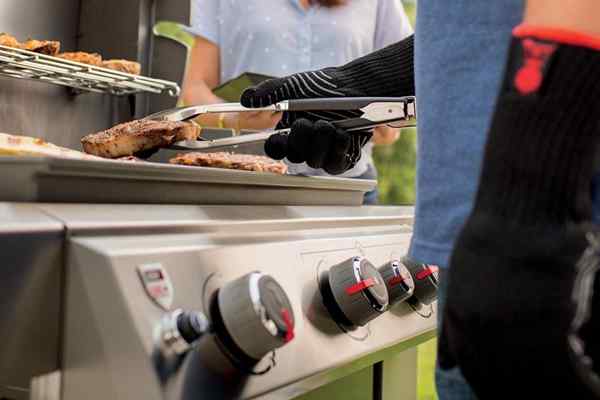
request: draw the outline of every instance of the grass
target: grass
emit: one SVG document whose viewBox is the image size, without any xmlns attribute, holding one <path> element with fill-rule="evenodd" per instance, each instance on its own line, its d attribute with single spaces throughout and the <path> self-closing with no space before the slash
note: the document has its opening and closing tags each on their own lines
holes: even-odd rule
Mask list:
<svg viewBox="0 0 600 400">
<path fill-rule="evenodd" d="M 417 380 L 418 390 L 418 400 L 437 400 L 437 396 L 435 390 L 435 386 L 434 375 L 436 354 L 437 340 L 433 339 L 420 345 L 418 349 L 418 368 L 419 368 Z"/>
</svg>

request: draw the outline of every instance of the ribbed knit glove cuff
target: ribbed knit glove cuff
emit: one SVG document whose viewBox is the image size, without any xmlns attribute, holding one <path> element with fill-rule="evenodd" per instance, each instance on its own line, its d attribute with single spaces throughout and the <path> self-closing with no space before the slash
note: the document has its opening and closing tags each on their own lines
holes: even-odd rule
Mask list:
<svg viewBox="0 0 600 400">
<path fill-rule="evenodd" d="M 597 97 L 600 92 L 600 52 L 592 48 L 551 40 L 544 40 L 529 32 L 519 34 L 519 27 L 512 44 L 509 65 L 488 138 L 475 210 L 505 217 L 511 220 L 528 224 L 576 222 L 588 220 L 591 214 L 590 183 L 594 170 L 594 158 L 600 138 L 600 102 Z"/>
<path fill-rule="evenodd" d="M 404 40 L 355 60 L 343 66 L 327 68 L 321 70 L 298 73 L 287 77 L 268 80 L 254 87 L 249 88 L 241 95 L 241 103 L 247 107 L 261 107 L 273 104 L 284 100 L 293 99 L 339 97 L 395 97 L 415 95 L 414 74 L 414 37 L 410 36 Z"/>
<path fill-rule="evenodd" d="M 361 96 L 388 97 L 410 96 L 415 94 L 414 73 L 414 34 L 404 40 L 367 55 L 338 68 L 330 69 L 331 74 L 338 82 L 340 87 L 350 88 L 356 92 L 351 95 Z"/>
</svg>

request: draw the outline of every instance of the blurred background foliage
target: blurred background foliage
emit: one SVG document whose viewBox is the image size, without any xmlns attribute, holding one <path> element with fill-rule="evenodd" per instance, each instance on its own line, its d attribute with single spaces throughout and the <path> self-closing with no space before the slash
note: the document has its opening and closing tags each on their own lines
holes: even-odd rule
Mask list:
<svg viewBox="0 0 600 400">
<path fill-rule="evenodd" d="M 373 157 L 379 174 L 378 182 L 380 195 L 379 199 L 381 204 L 386 205 L 412 205 L 415 201 L 416 154 L 416 150 L 417 142 L 416 137 L 417 133 L 416 129 L 404 129 L 400 138 L 397 142 L 389 146 L 376 146 Z M 403 1 L 405 9 L 410 18 L 414 27 L 416 8 L 416 2 L 414 1 Z"/>
<path fill-rule="evenodd" d="M 379 174 L 378 180 L 380 205 L 401 205 L 414 204 L 415 198 L 416 152 L 416 129 L 404 129 L 400 138 L 397 142 L 392 145 L 386 146 L 376 146 L 374 150 L 373 158 Z"/>
</svg>

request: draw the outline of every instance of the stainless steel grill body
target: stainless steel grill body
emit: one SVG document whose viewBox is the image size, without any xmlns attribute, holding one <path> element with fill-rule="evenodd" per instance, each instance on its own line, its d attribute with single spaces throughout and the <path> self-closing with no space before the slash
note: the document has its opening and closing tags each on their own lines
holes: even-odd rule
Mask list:
<svg viewBox="0 0 600 400">
<path fill-rule="evenodd" d="M 334 322 L 323 306 L 318 289 L 318 272 L 356 255 L 365 256 L 377 267 L 406 252 L 411 233 L 412 210 L 408 208 L 247 206 L 195 206 L 121 205 L 18 205 L 4 203 L 3 221 L 22 221 L 14 215 L 24 209 L 50 223 L 52 235 L 65 245 L 54 247 L 59 256 L 64 248 L 64 264 L 51 257 L 42 259 L 55 269 L 51 275 L 58 283 L 63 272 L 66 284 L 62 292 L 59 285 L 46 299 L 45 306 L 31 311 L 12 301 L 10 309 L 31 323 L 50 307 L 58 307 L 61 293 L 66 301 L 61 313 L 55 313 L 48 325 L 63 328 L 60 347 L 45 340 L 53 362 L 40 369 L 30 368 L 30 375 L 59 370 L 62 399 L 189 399 L 202 397 L 219 399 L 240 398 L 291 398 L 334 380 L 348 375 L 430 337 L 435 326 L 434 318 L 423 319 L 403 303 L 362 328 L 346 333 Z M 165 311 L 149 298 L 139 278 L 137 267 L 144 264 L 161 264 L 173 283 L 173 308 L 207 311 L 209 299 L 215 290 L 234 279 L 253 271 L 261 271 L 276 279 L 290 298 L 296 321 L 296 339 L 276 352 L 276 366 L 261 377 L 245 374 L 226 358 L 216 345 L 213 336 L 207 334 L 198 349 L 188 354 L 177 369 L 157 369 L 155 341 L 157 326 Z M 41 235 L 40 228 L 12 223 L 13 239 L 27 231 Z M 17 353 L 34 339 L 35 329 L 21 331 L 21 348 L 12 350 Z M 8 392 L 8 386 L 26 385 L 27 380 L 23 374 L 18 381 L 0 383 L 0 397 Z M 6 248 L 11 241 L 2 240 L 2 254 L 25 253 L 23 247 Z M 30 296 L 26 284 L 13 289 L 11 299 Z M 33 282 L 35 278 L 23 270 L 17 278 Z M 1 313 L 0 327 L 6 326 L 6 313 Z M 6 341 L 0 343 L 0 354 L 5 354 Z M 34 243 L 30 253 L 37 252 L 39 244 Z M 1 281 L 0 294 L 6 289 Z M 408 371 L 406 377 L 415 377 Z"/>
</svg>

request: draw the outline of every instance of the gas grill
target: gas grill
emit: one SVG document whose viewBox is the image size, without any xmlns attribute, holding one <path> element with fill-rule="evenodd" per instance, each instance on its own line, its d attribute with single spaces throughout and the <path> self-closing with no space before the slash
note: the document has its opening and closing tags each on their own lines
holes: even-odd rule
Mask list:
<svg viewBox="0 0 600 400">
<path fill-rule="evenodd" d="M 435 278 L 398 273 L 398 298 L 384 291 L 394 281 L 384 272 L 406 252 L 411 235 L 412 209 L 388 207 L 266 206 L 225 206 L 4 203 L 0 205 L 0 245 L 3 256 L 0 311 L 0 331 L 4 332 L 0 350 L 0 394 L 7 399 L 194 399 L 292 398 L 337 382 L 339 389 L 351 384 L 371 397 L 374 380 L 369 368 L 382 362 L 381 388 L 391 396 L 401 393 L 414 399 L 416 358 L 413 346 L 434 336 L 435 318 L 425 312 L 416 313 L 409 301 L 412 281 L 427 292 Z"/>
<path fill-rule="evenodd" d="M 412 231 L 413 211 L 411 207 L 361 207 L 363 195 L 374 188 L 375 181 L 336 178 L 283 176 L 199 167 L 193 168 L 157 163 L 137 163 L 0 156 L 0 400 L 162 399 L 287 399 L 352 398 L 363 399 L 416 398 L 416 345 L 435 336 L 437 272 L 433 268 L 405 260 Z M 101 51 L 109 57 L 138 59 L 145 73 L 162 79 L 111 76 L 100 83 L 77 81 L 76 92 L 52 85 L 86 73 L 66 64 L 52 67 L 68 69 L 50 80 L 28 75 L 28 67 L 47 68 L 47 58 L 24 59 L 28 54 L 2 48 L 5 75 L 20 61 L 21 77 L 38 81 L 0 77 L 0 132 L 38 136 L 55 143 L 78 149 L 81 136 L 124 121 L 174 106 L 177 99 L 143 90 L 138 85 L 161 85 L 158 92 L 176 94 L 185 66 L 186 53 L 169 41 L 152 37 L 152 25 L 162 18 L 188 23 L 190 1 L 55 0 L 50 11 L 46 0 L 4 0 L 0 6 L 0 31 L 61 40 L 68 47 Z M 83 93 L 86 86 L 109 94 Z M 12 10 L 25 6 L 17 19 Z M 40 30 L 25 32 L 27 24 Z M 91 76 L 105 73 L 90 68 Z"/>
</svg>

